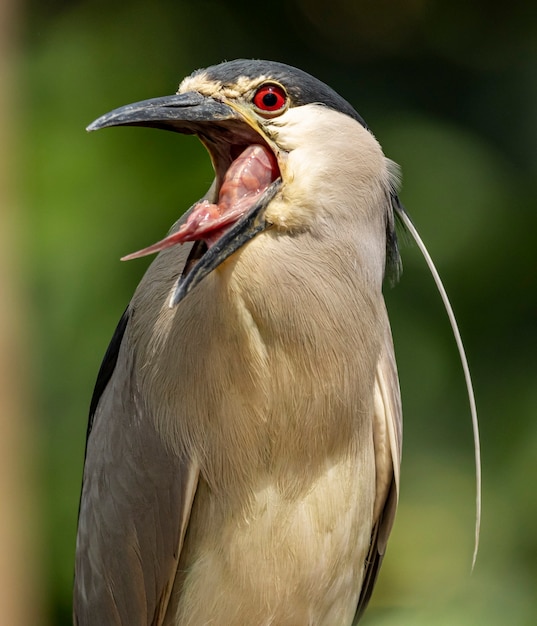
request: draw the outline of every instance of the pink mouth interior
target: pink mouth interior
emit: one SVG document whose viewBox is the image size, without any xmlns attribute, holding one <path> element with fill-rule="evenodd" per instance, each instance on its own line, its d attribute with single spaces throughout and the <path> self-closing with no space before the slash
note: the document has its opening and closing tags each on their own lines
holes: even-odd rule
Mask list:
<svg viewBox="0 0 537 626">
<path fill-rule="evenodd" d="M 178 231 L 158 242 L 137 252 L 125 256 L 121 260 L 129 260 L 157 252 L 174 245 L 190 241 L 204 240 L 208 247 L 212 246 L 234 223 L 249 210 L 262 195 L 271 183 L 279 177 L 280 173 L 275 156 L 266 146 L 255 144 L 247 147 L 232 163 L 226 173 L 220 191 L 217 205 L 205 200 L 194 206 L 187 220 Z"/>
</svg>

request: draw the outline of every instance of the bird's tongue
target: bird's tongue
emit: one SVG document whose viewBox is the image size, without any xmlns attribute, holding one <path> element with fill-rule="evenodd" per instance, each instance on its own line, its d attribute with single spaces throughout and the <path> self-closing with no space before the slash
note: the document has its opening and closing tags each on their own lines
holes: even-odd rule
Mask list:
<svg viewBox="0 0 537 626">
<path fill-rule="evenodd" d="M 278 165 L 272 152 L 264 146 L 255 144 L 248 147 L 232 163 L 226 174 L 219 193 L 218 204 L 213 204 L 205 200 L 194 206 L 186 222 L 174 233 L 153 245 L 126 256 L 121 260 L 129 260 L 151 254 L 180 243 L 198 240 L 204 240 L 209 248 L 243 215 L 251 208 L 268 187 L 279 175 Z"/>
</svg>

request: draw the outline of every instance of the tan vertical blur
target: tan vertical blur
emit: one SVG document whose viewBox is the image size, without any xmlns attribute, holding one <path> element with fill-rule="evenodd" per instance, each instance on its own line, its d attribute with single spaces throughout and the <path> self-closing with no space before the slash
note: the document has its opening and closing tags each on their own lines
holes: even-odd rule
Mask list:
<svg viewBox="0 0 537 626">
<path fill-rule="evenodd" d="M 18 19 L 20 6 L 19 0 L 0 0 L 0 616 L 1 623 L 12 626 L 38 626 L 44 624 L 40 613 L 38 584 L 40 559 L 36 557 L 35 531 L 37 527 L 34 485 L 33 459 L 30 422 L 31 386 L 25 338 L 27 308 L 24 304 L 22 234 L 21 209 L 15 196 L 14 171 L 17 154 L 17 103 L 18 97 L 16 80 Z"/>
</svg>

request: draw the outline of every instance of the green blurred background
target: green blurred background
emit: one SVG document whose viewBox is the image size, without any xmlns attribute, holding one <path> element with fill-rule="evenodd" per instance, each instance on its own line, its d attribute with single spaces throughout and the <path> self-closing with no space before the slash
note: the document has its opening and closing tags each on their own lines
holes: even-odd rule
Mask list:
<svg viewBox="0 0 537 626">
<path fill-rule="evenodd" d="M 456 0 L 302 0 L 262 2 L 69 0 L 32 1 L 6 16 L 14 29 L 10 57 L 11 114 L 4 124 L 12 138 L 7 159 L 17 214 L 7 260 L 21 312 L 17 314 L 24 386 L 19 394 L 26 408 L 21 450 L 15 454 L 25 496 L 18 511 L 26 539 L 19 557 L 27 570 L 9 580 L 30 610 L 19 624 L 69 625 L 75 533 L 88 405 L 96 373 L 114 327 L 149 261 L 121 264 L 118 257 L 158 240 L 185 209 L 203 193 L 213 177 L 208 158 L 196 139 L 144 129 L 111 129 L 87 136 L 83 128 L 99 115 L 121 104 L 174 92 L 181 78 L 197 68 L 238 57 L 267 58 L 293 64 L 321 78 L 348 99 L 367 121 L 389 157 L 401 164 L 403 175 L 401 196 L 437 263 L 457 313 L 473 373 L 481 422 L 484 482 L 481 549 L 474 573 L 470 575 L 474 517 L 474 477 L 471 426 L 462 373 L 449 326 L 431 279 L 415 246 L 401 235 L 404 273 L 398 286 L 386 290 L 398 358 L 405 416 L 405 440 L 400 508 L 380 579 L 363 625 L 537 625 L 537 396 L 535 354 L 537 346 L 536 231 L 537 115 L 537 4 L 518 0 L 505 4 Z"/>
</svg>

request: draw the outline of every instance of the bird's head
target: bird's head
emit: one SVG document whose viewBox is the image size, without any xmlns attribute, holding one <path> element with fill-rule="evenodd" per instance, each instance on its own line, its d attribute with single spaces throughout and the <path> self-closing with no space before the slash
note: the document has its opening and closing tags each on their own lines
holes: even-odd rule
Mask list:
<svg viewBox="0 0 537 626">
<path fill-rule="evenodd" d="M 311 230 L 336 218 L 338 229 L 345 229 L 353 219 L 353 207 L 360 206 L 365 218 L 380 223 L 385 232 L 388 255 L 397 258 L 391 201 L 394 196 L 394 170 L 363 120 L 350 104 L 329 87 L 305 72 L 284 64 L 266 61 L 236 60 L 197 71 L 182 81 L 177 94 L 126 105 L 100 117 L 88 127 L 90 131 L 112 126 L 144 126 L 197 135 L 209 151 L 216 176 L 215 181 L 203 199 L 192 207 L 177 224 L 172 233 L 160 242 L 124 258 L 129 259 L 147 255 L 186 241 L 196 241 L 170 301 L 173 307 L 209 273 L 260 232 L 270 228 L 289 233 Z M 386 208 L 379 216 L 379 205 Z M 384 265 L 384 250 L 380 251 Z"/>
</svg>

